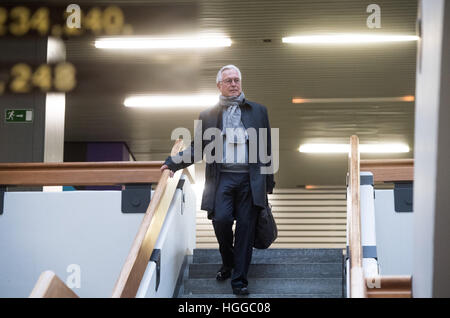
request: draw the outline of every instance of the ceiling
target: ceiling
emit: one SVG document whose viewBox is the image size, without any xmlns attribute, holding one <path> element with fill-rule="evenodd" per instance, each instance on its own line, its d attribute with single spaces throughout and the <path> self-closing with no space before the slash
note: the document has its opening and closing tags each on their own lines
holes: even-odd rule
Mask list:
<svg viewBox="0 0 450 318">
<path fill-rule="evenodd" d="M 76 64 L 78 83 L 77 90 L 67 94 L 65 140 L 70 141 L 126 141 L 137 160 L 163 160 L 170 151 L 172 143 L 170 139 L 172 130 L 178 127 L 185 127 L 191 130 L 201 108 L 191 109 L 161 110 L 124 108 L 123 101 L 126 95 L 133 93 L 164 93 L 216 92 L 215 77 L 219 67 L 228 64 L 236 64 L 243 74 L 243 89 L 247 98 L 268 106 L 271 128 L 279 128 L 280 167 L 275 177 L 278 187 L 292 187 L 308 184 L 344 184 L 347 161 L 346 155 L 323 155 L 298 153 L 299 145 L 307 142 L 328 143 L 347 143 L 351 134 L 357 134 L 363 143 L 390 142 L 405 142 L 411 147 L 411 153 L 389 156 L 389 158 L 413 157 L 414 135 L 414 102 L 368 102 L 291 104 L 292 97 L 313 98 L 344 98 L 415 96 L 416 42 L 386 44 L 327 46 L 301 46 L 282 44 L 281 37 L 293 35 L 330 32 L 415 34 L 417 3 L 410 0 L 376 1 L 381 8 L 381 29 L 368 29 L 366 7 L 374 1 L 353 0 L 305 1 L 296 0 L 282 1 L 201 0 L 197 1 L 108 1 L 104 3 L 118 3 L 120 7 L 133 6 L 148 17 L 148 35 L 179 32 L 216 31 L 229 36 L 233 42 L 232 47 L 195 52 L 124 52 L 97 50 L 92 40 L 66 39 L 67 60 Z"/>
</svg>

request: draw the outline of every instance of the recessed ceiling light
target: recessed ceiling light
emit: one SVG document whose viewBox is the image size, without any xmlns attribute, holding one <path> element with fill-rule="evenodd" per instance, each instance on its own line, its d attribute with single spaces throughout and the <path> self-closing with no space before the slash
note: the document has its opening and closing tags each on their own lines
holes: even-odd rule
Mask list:
<svg viewBox="0 0 450 318">
<path fill-rule="evenodd" d="M 136 49 L 152 50 L 159 49 L 202 49 L 222 47 L 227 47 L 231 46 L 231 39 L 223 36 L 211 35 L 197 35 L 193 36 L 161 37 L 122 37 L 100 38 L 95 41 L 95 47 L 103 49 L 123 49 L 121 50 Z"/>
<path fill-rule="evenodd" d="M 158 108 L 179 107 L 201 107 L 212 106 L 216 104 L 219 100 L 219 94 L 193 94 L 191 95 L 136 95 L 127 97 L 124 101 L 124 106 L 129 107 L 138 107 L 149 108 L 154 107 Z"/>
<path fill-rule="evenodd" d="M 346 103 L 377 102 L 412 102 L 415 100 L 415 96 L 409 95 L 408 96 L 392 97 L 376 97 L 354 98 L 302 98 L 296 97 L 292 98 L 292 103 L 296 104 L 311 103 Z"/>
<path fill-rule="evenodd" d="M 359 149 L 360 153 L 406 153 L 410 151 L 409 146 L 405 144 L 397 143 L 391 144 L 360 144 Z M 304 144 L 299 147 L 299 152 L 306 153 L 348 153 L 350 149 L 350 144 Z"/>
<path fill-rule="evenodd" d="M 416 41 L 420 38 L 414 35 L 409 35 L 365 34 L 350 34 L 333 34 L 311 35 L 303 35 L 299 36 L 283 37 L 282 40 L 283 43 L 301 44 L 357 44 L 370 43 L 393 42 Z"/>
<path fill-rule="evenodd" d="M 404 97 L 403 95 L 402 100 L 406 102 L 411 102 L 415 101 L 415 96 L 409 95 L 405 96 Z"/>
</svg>

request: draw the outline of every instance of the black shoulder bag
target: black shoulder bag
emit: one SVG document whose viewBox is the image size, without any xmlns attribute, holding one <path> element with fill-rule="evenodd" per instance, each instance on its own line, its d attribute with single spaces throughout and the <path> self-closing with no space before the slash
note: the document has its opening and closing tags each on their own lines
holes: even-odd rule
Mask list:
<svg viewBox="0 0 450 318">
<path fill-rule="evenodd" d="M 257 221 L 256 225 L 255 234 L 254 247 L 258 249 L 267 249 L 276 239 L 278 233 L 276 223 L 272 214 L 272 208 L 266 196 L 266 207 L 260 210 L 257 217 Z"/>
</svg>

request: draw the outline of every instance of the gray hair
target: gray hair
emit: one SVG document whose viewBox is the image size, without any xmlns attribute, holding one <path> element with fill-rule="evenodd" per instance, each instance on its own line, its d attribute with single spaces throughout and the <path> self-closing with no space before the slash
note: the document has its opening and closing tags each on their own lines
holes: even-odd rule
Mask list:
<svg viewBox="0 0 450 318">
<path fill-rule="evenodd" d="M 216 79 L 216 84 L 222 81 L 222 72 L 228 69 L 232 69 L 236 70 L 239 76 L 239 79 L 242 80 L 241 71 L 240 73 L 239 67 L 238 69 L 235 65 L 231 65 L 231 64 L 222 67 L 217 74 Z"/>
</svg>

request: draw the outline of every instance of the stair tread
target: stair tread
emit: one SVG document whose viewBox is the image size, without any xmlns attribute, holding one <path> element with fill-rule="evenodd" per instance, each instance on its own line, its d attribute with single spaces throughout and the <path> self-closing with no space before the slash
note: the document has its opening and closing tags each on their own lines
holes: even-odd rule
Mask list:
<svg viewBox="0 0 450 318">
<path fill-rule="evenodd" d="M 267 277 L 263 278 L 253 278 L 248 281 L 263 281 L 268 280 L 266 281 L 273 280 L 271 281 L 280 280 L 280 281 L 283 280 L 290 281 L 297 280 L 301 281 L 306 280 L 337 280 L 342 278 L 274 278 Z M 214 278 L 198 278 L 188 279 L 191 280 L 210 280 L 216 282 L 215 276 Z M 218 284 L 222 284 L 224 282 L 218 282 Z"/>
<path fill-rule="evenodd" d="M 252 256 L 252 264 L 284 264 L 288 263 L 293 264 L 318 263 L 342 263 L 342 256 L 335 257 L 331 256 L 311 256 L 303 255 L 292 256 L 282 255 L 280 256 L 269 256 L 263 257 L 259 256 Z M 216 263 L 221 263 L 222 260 L 220 254 L 214 255 L 210 255 L 194 256 L 193 263 L 199 264 Z"/>
<path fill-rule="evenodd" d="M 318 262 L 298 263 L 294 263 L 296 262 L 288 263 L 290 262 L 284 263 L 275 263 L 277 262 L 269 263 L 271 262 L 265 263 L 253 263 L 249 266 L 254 265 L 256 266 L 265 265 L 277 266 L 282 265 L 290 265 L 294 266 L 303 265 L 301 266 L 310 265 L 327 265 L 338 264 L 342 264 L 342 262 L 338 261 L 334 262 Z M 204 263 L 191 263 L 190 265 L 202 266 L 203 265 L 219 265 L 219 266 L 223 263 L 215 261 L 214 262 Z"/>
<path fill-rule="evenodd" d="M 321 248 L 303 249 L 273 248 L 264 250 L 254 249 L 248 275 L 250 298 L 313 298 L 322 297 L 341 298 L 343 282 L 342 264 L 343 260 L 343 250 L 339 248 Z M 195 249 L 190 263 L 188 267 L 188 273 L 183 285 L 183 294 L 179 297 L 188 298 L 235 298 L 231 291 L 230 280 L 219 282 L 215 279 L 215 275 L 222 262 L 218 248 Z"/>
<path fill-rule="evenodd" d="M 251 264 L 249 269 L 248 276 L 250 278 L 342 278 L 342 263 L 309 263 L 297 264 Z M 190 264 L 189 269 L 189 278 L 210 278 L 215 277 L 216 274 L 221 265 L 220 263 L 204 263 L 202 264 Z"/>
<path fill-rule="evenodd" d="M 238 296 L 231 293 L 227 294 L 196 294 L 182 295 L 181 298 L 342 298 L 342 294 L 254 294 L 252 293 L 247 296 Z"/>
<path fill-rule="evenodd" d="M 263 255 L 278 255 L 282 254 L 289 255 L 303 255 L 310 254 L 314 255 L 323 254 L 331 254 L 342 255 L 342 249 L 338 248 L 324 248 L 298 249 L 290 248 L 292 249 L 286 248 L 271 248 L 267 249 L 254 249 L 252 254 L 256 256 Z M 219 253 L 219 250 L 213 248 L 209 249 L 205 248 L 206 249 L 194 249 L 194 257 L 197 255 L 216 253 Z"/>
<path fill-rule="evenodd" d="M 248 278 L 250 293 L 261 294 L 338 294 L 342 293 L 342 278 Z M 213 294 L 226 294 L 231 293 L 231 287 L 229 281 L 219 282 L 214 278 L 198 278 L 186 280 L 184 286 L 184 294 L 205 294 L 205 292 Z"/>
</svg>

